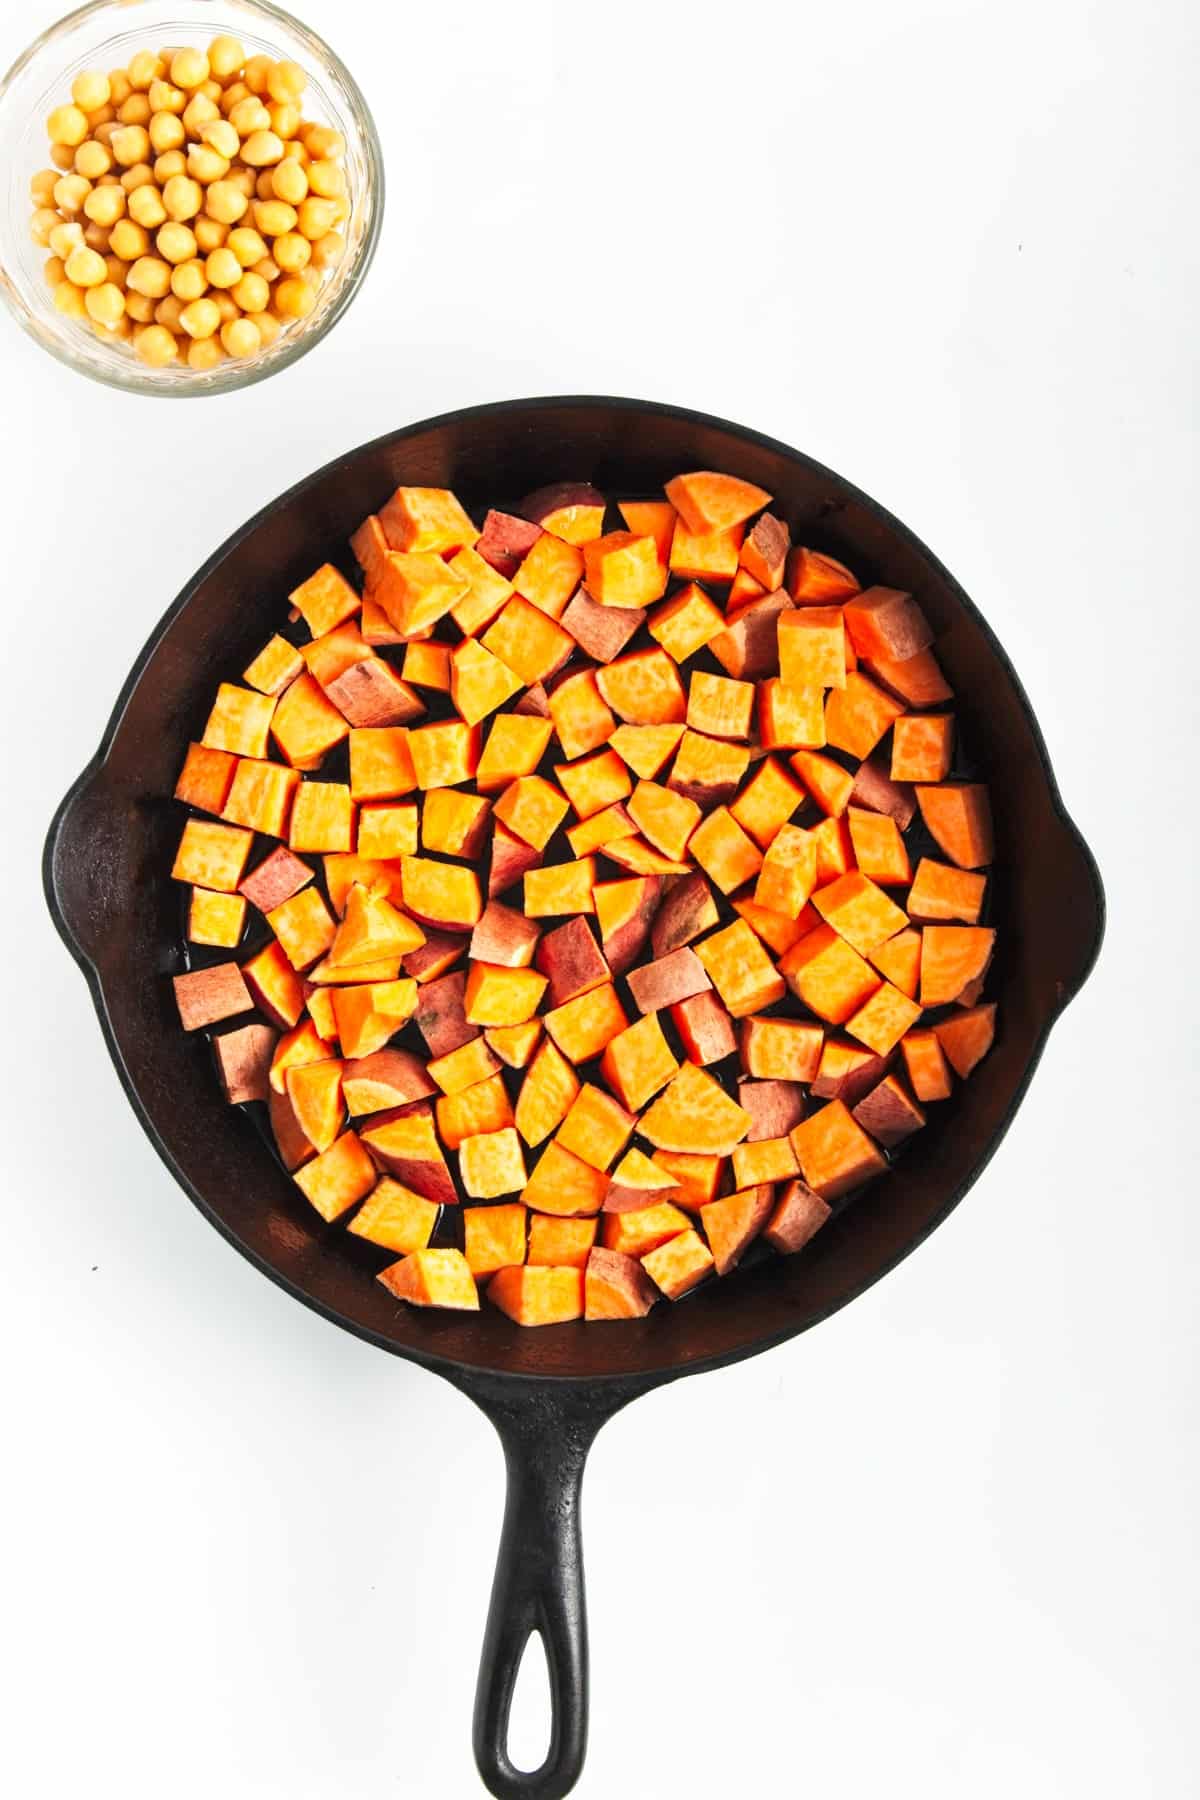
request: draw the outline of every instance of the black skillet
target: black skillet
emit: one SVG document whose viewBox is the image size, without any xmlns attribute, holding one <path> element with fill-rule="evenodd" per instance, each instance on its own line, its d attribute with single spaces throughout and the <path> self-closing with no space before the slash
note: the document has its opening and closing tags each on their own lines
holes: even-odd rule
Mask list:
<svg viewBox="0 0 1200 1800">
<path fill-rule="evenodd" d="M 599 1426 L 630 1400 L 663 1383 L 768 1349 L 823 1319 L 882 1277 L 944 1220 L 986 1165 L 1015 1113 L 1055 1020 L 1090 971 L 1103 935 L 1104 895 L 1092 856 L 1061 804 L 1041 734 L 1012 667 L 984 620 L 947 571 L 903 525 L 846 481 L 779 442 L 710 417 L 657 404 L 601 398 L 553 398 L 471 408 L 391 434 L 337 459 L 266 508 L 223 545 L 177 598 L 135 662 L 97 754 L 61 804 L 48 835 L 43 872 L 51 914 L 88 981 L 108 1046 L 131 1103 L 164 1162 L 211 1223 L 265 1274 L 335 1323 L 441 1374 L 476 1401 L 501 1434 L 509 1488 L 477 1690 L 473 1742 L 481 1775 L 494 1796 L 557 1800 L 578 1780 L 586 1748 L 588 1672 L 579 1508 L 585 1458 Z M 204 1044 L 181 1033 L 167 976 L 181 966 L 178 900 L 166 875 L 180 827 L 170 797 L 187 742 L 202 730 L 216 679 L 241 669 L 279 623 L 281 598 L 322 560 L 341 554 L 351 530 L 401 482 L 452 486 L 472 511 L 565 477 L 592 481 L 607 492 L 648 493 L 684 468 L 731 471 L 767 487 L 796 539 L 833 552 L 861 576 L 915 592 L 931 621 L 975 760 L 995 799 L 997 847 L 992 902 L 1003 931 L 988 993 L 999 1002 L 1000 1034 L 992 1053 L 891 1172 L 835 1217 L 799 1257 L 770 1259 L 630 1324 L 522 1330 L 488 1307 L 478 1315 L 429 1315 L 394 1301 L 347 1239 L 321 1226 L 241 1112 L 223 1105 Z M 520 1658 L 532 1630 L 543 1635 L 554 1711 L 550 1747 L 540 1770 L 517 1771 L 506 1752 L 509 1707 Z"/>
</svg>

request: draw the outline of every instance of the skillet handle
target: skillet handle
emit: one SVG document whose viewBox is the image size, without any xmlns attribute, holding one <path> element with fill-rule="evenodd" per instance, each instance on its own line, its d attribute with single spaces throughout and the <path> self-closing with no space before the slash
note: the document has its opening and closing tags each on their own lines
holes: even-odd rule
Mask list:
<svg viewBox="0 0 1200 1800">
<path fill-rule="evenodd" d="M 578 1780 L 585 1759 L 588 1722 L 588 1655 L 581 1529 L 581 1491 L 586 1458 L 599 1426 L 633 1395 L 629 1390 L 597 1398 L 595 1389 L 585 1398 L 574 1386 L 516 1381 L 483 1385 L 477 1377 L 464 1387 L 491 1419 L 501 1437 L 507 1468 L 506 1507 L 478 1675 L 473 1724 L 473 1748 L 481 1778 L 496 1800 L 563 1800 Z M 548 1668 L 552 1718 L 549 1748 L 540 1768 L 526 1772 L 515 1767 L 508 1753 L 508 1723 L 517 1674 L 531 1634 L 541 1633 Z"/>
</svg>

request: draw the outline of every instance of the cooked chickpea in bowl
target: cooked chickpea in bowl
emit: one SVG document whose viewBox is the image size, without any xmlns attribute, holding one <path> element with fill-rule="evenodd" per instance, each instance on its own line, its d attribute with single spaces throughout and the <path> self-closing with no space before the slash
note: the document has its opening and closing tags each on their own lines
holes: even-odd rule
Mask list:
<svg viewBox="0 0 1200 1800">
<path fill-rule="evenodd" d="M 272 374 L 319 341 L 348 305 L 373 255 L 382 210 L 383 182 L 377 139 L 362 95 L 333 54 L 299 23 L 259 0 L 97 0 L 46 33 L 0 84 L 0 148 L 9 167 L 29 169 L 23 205 L 17 180 L 0 223 L 0 290 L 27 331 L 60 359 L 102 381 L 156 394 L 216 393 Z"/>
</svg>

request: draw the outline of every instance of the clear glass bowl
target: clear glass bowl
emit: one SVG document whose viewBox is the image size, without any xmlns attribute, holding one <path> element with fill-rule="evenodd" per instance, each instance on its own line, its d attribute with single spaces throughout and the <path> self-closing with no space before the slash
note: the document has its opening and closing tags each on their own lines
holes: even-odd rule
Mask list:
<svg viewBox="0 0 1200 1800">
<path fill-rule="evenodd" d="M 27 334 L 58 359 L 91 378 L 138 393 L 175 397 L 223 393 L 262 380 L 291 364 L 319 342 L 348 308 L 372 260 L 385 203 L 382 158 L 377 132 L 362 93 L 342 62 L 317 35 L 266 0 L 93 0 L 43 33 L 13 65 L 0 86 L 0 293 Z M 32 240 L 30 180 L 50 160 L 45 121 L 52 108 L 69 100 L 72 81 L 83 69 L 124 67 L 138 49 L 206 45 L 220 32 L 238 37 L 249 54 L 293 59 L 308 73 L 303 115 L 340 131 L 346 140 L 345 170 L 352 211 L 342 228 L 346 252 L 320 288 L 316 308 L 307 318 L 293 322 L 270 347 L 246 359 L 229 359 L 206 373 L 181 364 L 155 370 L 142 362 L 124 341 L 101 341 L 86 324 L 58 313 L 43 271 L 49 251 Z"/>
</svg>

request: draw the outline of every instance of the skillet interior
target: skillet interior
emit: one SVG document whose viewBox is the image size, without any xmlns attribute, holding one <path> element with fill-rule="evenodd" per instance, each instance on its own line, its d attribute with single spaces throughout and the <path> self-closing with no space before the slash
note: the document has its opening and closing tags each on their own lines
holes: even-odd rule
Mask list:
<svg viewBox="0 0 1200 1800">
<path fill-rule="evenodd" d="M 227 542 L 184 590 L 132 670 L 98 757 L 65 800 L 47 841 L 46 885 L 55 919 L 90 980 L 111 1049 L 135 1109 L 169 1167 L 213 1223 L 268 1274 L 326 1315 L 386 1348 L 437 1366 L 589 1380 L 679 1373 L 759 1350 L 820 1320 L 887 1271 L 944 1218 L 984 1166 L 1022 1095 L 1052 1021 L 1086 975 L 1100 943 L 1104 904 L 1093 860 L 1060 803 L 1039 732 L 1013 671 L 987 626 L 946 570 L 901 524 L 842 479 L 782 445 L 714 419 L 636 401 L 551 398 L 472 409 L 398 432 L 340 458 L 275 502 Z M 1002 938 L 988 993 L 1000 1002 L 1000 1036 L 991 1055 L 885 1179 L 869 1188 L 795 1259 L 776 1258 L 611 1332 L 571 1325 L 524 1332 L 490 1308 L 467 1318 L 406 1309 L 308 1208 L 241 1111 L 222 1104 L 205 1042 L 180 1032 L 167 976 L 180 968 L 178 897 L 166 877 L 181 818 L 170 796 L 187 742 L 202 730 L 217 679 L 236 675 L 278 623 L 283 597 L 402 481 L 452 486 L 471 510 L 559 478 L 588 479 L 610 492 L 650 491 L 685 466 L 724 468 L 768 487 L 794 534 L 847 560 L 862 577 L 913 590 L 932 622 L 975 762 L 995 795 L 997 846 L 993 900 Z"/>
</svg>

